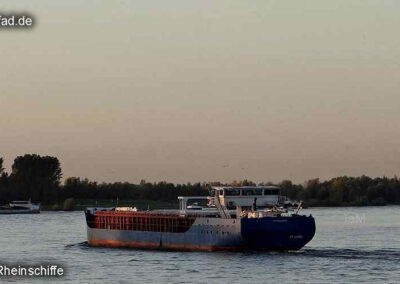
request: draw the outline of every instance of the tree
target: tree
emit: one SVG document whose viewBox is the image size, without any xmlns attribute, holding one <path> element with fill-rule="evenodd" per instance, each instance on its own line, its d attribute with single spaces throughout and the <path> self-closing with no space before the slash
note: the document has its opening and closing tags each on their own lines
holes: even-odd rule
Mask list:
<svg viewBox="0 0 400 284">
<path fill-rule="evenodd" d="M 281 188 L 281 195 L 282 195 L 286 197 L 288 197 L 288 194 L 292 191 L 293 185 L 292 181 L 288 180 L 283 180 L 279 185 Z"/>
<path fill-rule="evenodd" d="M 232 186 L 255 186 L 256 184 L 252 181 L 250 181 L 246 179 L 242 180 L 244 181 L 237 181 L 235 180 L 228 185 Z"/>
<path fill-rule="evenodd" d="M 0 158 L 0 204 L 5 203 L 11 200 L 11 195 L 9 191 L 8 182 L 8 174 L 4 171 L 3 162 L 4 162 L 3 158 Z"/>
<path fill-rule="evenodd" d="M 3 164 L 4 161 L 3 158 L 0 157 L 0 175 L 2 175 L 4 171 Z"/>
<path fill-rule="evenodd" d="M 45 204 L 49 204 L 57 199 L 58 192 L 62 175 L 60 164 L 56 157 L 46 156 L 40 156 L 36 154 L 26 154 L 26 155 L 15 158 L 12 168 L 12 172 L 10 176 L 10 185 L 15 195 L 20 199 L 27 199 L 31 198 L 33 202 L 41 202 Z"/>
</svg>

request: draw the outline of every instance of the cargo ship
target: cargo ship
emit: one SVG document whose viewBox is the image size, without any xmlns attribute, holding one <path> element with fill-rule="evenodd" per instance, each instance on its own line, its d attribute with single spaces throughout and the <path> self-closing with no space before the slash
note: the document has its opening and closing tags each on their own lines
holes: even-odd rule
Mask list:
<svg viewBox="0 0 400 284">
<path fill-rule="evenodd" d="M 89 246 L 100 247 L 117 247 L 187 251 L 214 251 L 275 250 L 282 251 L 299 250 L 313 239 L 316 230 L 315 219 L 311 216 L 299 215 L 300 204 L 296 210 L 290 211 L 280 205 L 279 187 L 271 186 L 256 186 L 234 187 L 223 186 L 211 188 L 209 196 L 179 196 L 179 210 L 165 210 L 139 211 L 135 208 L 129 207 L 101 208 L 87 208 L 85 212 L 87 227 L 87 238 Z M 198 205 L 204 202 L 204 206 Z"/>
</svg>

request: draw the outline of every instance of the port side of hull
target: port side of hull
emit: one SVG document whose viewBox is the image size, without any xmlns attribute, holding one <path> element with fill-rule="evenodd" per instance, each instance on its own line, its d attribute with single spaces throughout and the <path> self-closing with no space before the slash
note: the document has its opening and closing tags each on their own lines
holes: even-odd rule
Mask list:
<svg viewBox="0 0 400 284">
<path fill-rule="evenodd" d="M 120 247 L 150 249 L 174 250 L 185 251 L 235 251 L 243 249 L 244 243 L 240 231 L 240 221 L 231 219 L 217 219 L 197 218 L 194 224 L 186 233 L 153 232 L 124 230 L 117 230 L 99 229 L 87 227 L 88 244 L 92 246 L 113 247 Z"/>
<path fill-rule="evenodd" d="M 126 230 L 100 229 L 87 227 L 88 241 L 90 246 L 135 248 L 146 249 L 175 250 L 184 251 L 237 251 L 249 249 L 252 250 L 296 250 L 300 249 L 312 239 L 315 233 L 315 223 L 313 217 L 299 216 L 294 216 L 290 217 L 275 217 L 253 218 L 234 219 L 206 218 L 197 218 L 192 227 L 186 233 L 155 232 Z"/>
</svg>

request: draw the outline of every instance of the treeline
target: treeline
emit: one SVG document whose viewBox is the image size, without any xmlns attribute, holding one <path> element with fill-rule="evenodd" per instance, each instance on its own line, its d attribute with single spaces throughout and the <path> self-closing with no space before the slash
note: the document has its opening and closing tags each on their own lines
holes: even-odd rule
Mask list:
<svg viewBox="0 0 400 284">
<path fill-rule="evenodd" d="M 26 200 L 31 199 L 32 202 L 39 202 L 45 205 L 59 203 L 71 198 L 76 199 L 117 199 L 122 200 L 126 199 L 153 200 L 161 200 L 165 201 L 176 200 L 177 196 L 186 195 L 205 195 L 209 192 L 204 184 L 197 183 L 191 184 L 178 184 L 168 183 L 164 181 L 156 183 L 150 183 L 142 180 L 140 184 L 134 184 L 126 182 L 106 183 L 99 183 L 76 177 L 72 177 L 66 178 L 63 184 L 61 183 L 62 173 L 59 161 L 56 157 L 42 156 L 34 154 L 30 155 L 18 156 L 14 161 L 10 175 L 4 170 L 2 157 L 0 160 L 0 204 L 4 204 L 14 200 Z"/>
<path fill-rule="evenodd" d="M 77 177 L 67 177 L 62 185 L 62 173 L 60 163 L 56 157 L 33 155 L 18 156 L 14 161 L 11 173 L 4 172 L 3 159 L 0 157 L 0 204 L 6 203 L 12 200 L 26 200 L 30 199 L 34 202 L 40 202 L 44 204 L 54 204 L 74 199 L 109 200 L 152 200 L 175 201 L 178 196 L 199 195 L 208 195 L 208 185 L 225 185 L 219 182 L 186 184 L 175 184 L 166 182 L 150 183 L 143 180 L 138 184 L 115 182 L 117 183 L 100 183 Z M 293 184 L 290 180 L 285 180 L 278 184 L 281 188 L 281 194 L 293 200 L 303 200 L 307 206 L 335 206 L 400 204 L 400 183 L 397 177 L 389 178 L 385 177 L 371 178 L 367 176 L 355 177 L 344 176 L 321 182 L 317 179 L 312 179 L 302 184 Z M 244 180 L 242 181 L 235 181 L 229 184 L 234 186 L 249 185 L 255 185 L 253 181 Z"/>
<path fill-rule="evenodd" d="M 126 182 L 104 183 L 99 183 L 75 177 L 71 177 L 66 179 L 63 187 L 60 193 L 61 198 L 92 199 L 118 199 L 122 200 L 127 199 L 152 200 L 161 200 L 165 201 L 176 200 L 178 196 L 206 195 L 208 191 L 204 184 L 197 183 L 193 184 L 178 184 L 168 183 L 164 181 L 156 183 L 150 183 L 142 180 L 140 184 L 134 184 Z"/>
<path fill-rule="evenodd" d="M 309 180 L 302 185 L 294 185 L 290 180 L 285 180 L 280 183 L 281 189 L 281 194 L 295 200 L 303 200 L 307 206 L 354 206 L 377 205 L 400 204 L 400 182 L 396 175 L 394 178 L 382 177 L 372 178 L 364 175 L 359 177 L 349 177 L 345 176 L 333 178 L 327 181 L 320 182 L 318 178 Z"/>
</svg>

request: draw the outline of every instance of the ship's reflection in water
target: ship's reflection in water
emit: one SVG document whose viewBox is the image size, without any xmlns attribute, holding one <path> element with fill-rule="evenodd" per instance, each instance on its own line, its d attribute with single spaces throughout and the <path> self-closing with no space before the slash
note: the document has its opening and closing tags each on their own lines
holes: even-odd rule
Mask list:
<svg viewBox="0 0 400 284">
<path fill-rule="evenodd" d="M 124 249 L 94 248 L 88 246 L 86 242 L 86 233 L 83 212 L 53 213 L 43 212 L 37 215 L 8 215 L 0 216 L 2 231 L 0 235 L 1 245 L 1 263 L 56 263 L 66 267 L 66 275 L 62 278 L 68 282 L 99 283 L 119 282 L 124 283 L 202 283 L 206 282 L 221 283 L 274 283 L 278 282 L 321 283 L 344 283 L 354 281 L 400 283 L 400 219 L 398 215 L 400 206 L 383 207 L 343 208 L 320 208 L 304 210 L 304 214 L 312 213 L 317 221 L 317 235 L 303 250 L 292 252 L 259 252 L 255 251 L 235 252 L 177 252 Z M 32 283 L 32 279 L 19 279 L 18 282 Z M 364 218 L 349 218 L 349 216 L 361 216 Z"/>
</svg>

